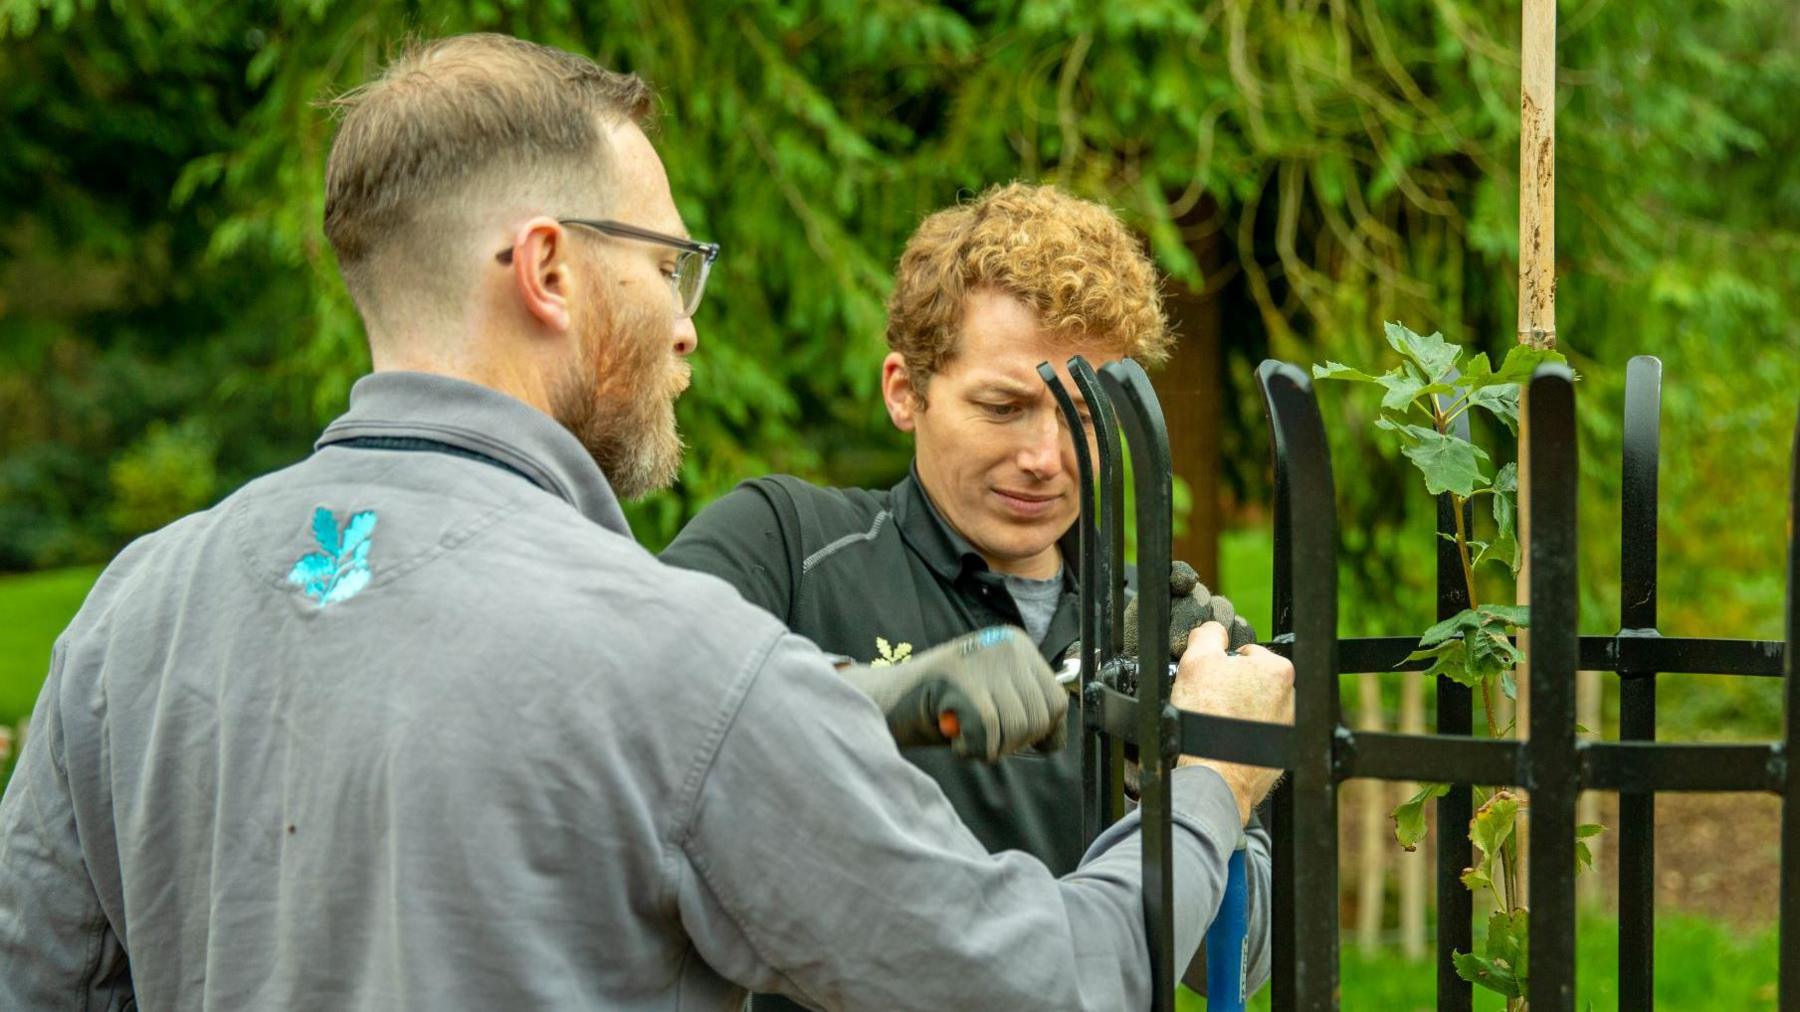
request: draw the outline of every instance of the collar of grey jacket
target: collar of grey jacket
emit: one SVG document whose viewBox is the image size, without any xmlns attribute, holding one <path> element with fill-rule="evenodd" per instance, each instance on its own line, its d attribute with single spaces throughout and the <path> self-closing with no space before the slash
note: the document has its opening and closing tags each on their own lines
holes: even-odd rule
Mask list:
<svg viewBox="0 0 1800 1012">
<path fill-rule="evenodd" d="M 566 501 L 593 522 L 629 537 L 631 532 L 610 484 L 581 443 L 553 419 L 527 404 L 491 388 L 444 375 L 402 371 L 380 371 L 363 377 L 351 389 L 349 409 L 326 428 L 314 446 L 319 451 L 339 442 L 366 437 L 415 437 L 448 444 L 499 461 L 525 475 L 536 485 Z"/>
</svg>

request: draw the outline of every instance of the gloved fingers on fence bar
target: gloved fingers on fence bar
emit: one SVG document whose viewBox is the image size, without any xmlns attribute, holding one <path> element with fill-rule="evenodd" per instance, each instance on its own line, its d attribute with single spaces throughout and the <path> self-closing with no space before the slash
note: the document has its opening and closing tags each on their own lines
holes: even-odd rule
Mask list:
<svg viewBox="0 0 1800 1012">
<path fill-rule="evenodd" d="M 1203 597 L 1208 596 L 1208 591 L 1199 581 L 1197 571 L 1189 564 L 1180 560 L 1176 560 L 1171 563 L 1170 578 L 1171 595 L 1177 597 L 1195 594 L 1198 587 L 1198 596 Z"/>
<path fill-rule="evenodd" d="M 1171 563 L 1169 643 L 1170 659 L 1178 661 L 1185 650 L 1192 630 L 1209 621 L 1216 621 L 1229 630 L 1230 649 L 1255 641 L 1256 635 L 1252 627 L 1237 614 L 1234 604 L 1226 597 L 1213 593 L 1199 580 L 1197 572 L 1187 563 L 1178 560 Z M 1126 608 L 1122 641 L 1123 653 L 1129 655 L 1137 654 L 1137 599 L 1133 598 Z"/>
<path fill-rule="evenodd" d="M 1243 647 L 1257 642 L 1257 636 L 1253 627 L 1241 616 L 1236 616 L 1230 627 L 1229 650 L 1238 651 Z"/>
</svg>

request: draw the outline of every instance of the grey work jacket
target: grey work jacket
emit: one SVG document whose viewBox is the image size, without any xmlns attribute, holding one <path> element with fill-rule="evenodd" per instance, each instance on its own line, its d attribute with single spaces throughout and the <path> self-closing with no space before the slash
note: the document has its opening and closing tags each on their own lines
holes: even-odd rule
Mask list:
<svg viewBox="0 0 1800 1012">
<path fill-rule="evenodd" d="M 480 1008 L 733 1009 L 747 986 L 831 1009 L 1135 1009 L 1150 997 L 1134 817 L 1103 835 L 1076 871 L 1060 880 L 1024 853 L 986 854 L 929 779 L 900 757 L 876 707 L 840 680 L 817 650 L 715 578 L 665 567 L 633 542 L 605 478 L 575 440 L 546 416 L 495 391 L 441 376 L 381 372 L 362 380 L 309 459 L 251 483 L 216 506 L 133 543 L 108 567 L 56 648 L 23 755 L 0 809 L 0 1009 Z M 1229 790 L 1208 769 L 1175 771 L 1177 958 L 1186 964 L 1215 908 L 1239 822 Z M 346 447 L 345 441 L 433 440 L 451 452 Z"/>
</svg>

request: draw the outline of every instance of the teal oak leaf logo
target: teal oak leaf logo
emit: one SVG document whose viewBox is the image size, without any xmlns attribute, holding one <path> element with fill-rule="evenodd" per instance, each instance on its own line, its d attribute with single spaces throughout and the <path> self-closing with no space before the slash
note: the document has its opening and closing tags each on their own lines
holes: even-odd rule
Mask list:
<svg viewBox="0 0 1800 1012">
<path fill-rule="evenodd" d="M 321 607 L 347 600 L 361 591 L 369 582 L 372 575 L 367 560 L 377 516 L 373 510 L 352 514 L 340 530 L 334 513 L 321 506 L 313 514 L 312 531 L 320 551 L 308 552 L 296 562 L 287 577 L 288 582 L 301 587 L 304 594 L 317 600 Z"/>
</svg>

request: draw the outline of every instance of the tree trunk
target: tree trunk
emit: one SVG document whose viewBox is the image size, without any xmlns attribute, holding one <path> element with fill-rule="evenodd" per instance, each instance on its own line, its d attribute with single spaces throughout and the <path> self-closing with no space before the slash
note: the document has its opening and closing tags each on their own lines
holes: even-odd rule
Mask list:
<svg viewBox="0 0 1800 1012">
<path fill-rule="evenodd" d="M 1388 820 L 1386 785 L 1381 781 L 1364 780 L 1348 785 L 1357 795 L 1359 837 L 1358 844 L 1358 872 L 1356 878 L 1356 938 L 1358 946 L 1368 952 L 1379 946 L 1381 925 L 1385 902 L 1386 857 L 1391 847 L 1391 837 L 1385 832 Z M 1379 675 L 1362 675 L 1359 680 L 1357 729 L 1377 732 L 1384 729 Z"/>
<path fill-rule="evenodd" d="M 1399 901 L 1400 935 L 1402 951 L 1408 959 L 1421 959 L 1427 954 L 1426 909 L 1431 858 L 1426 845 L 1435 839 L 1435 834 L 1428 834 L 1420 847 L 1412 852 L 1398 851 L 1396 857 L 1400 871 Z M 1424 707 L 1424 679 L 1416 674 L 1406 678 L 1403 684 L 1400 729 L 1403 733 L 1420 734 L 1425 732 Z M 1397 804 L 1411 797 L 1421 786 L 1416 783 L 1401 783 L 1393 801 Z"/>
<path fill-rule="evenodd" d="M 1601 729 L 1603 683 L 1599 671 L 1580 671 L 1577 676 L 1577 722 L 1590 730 L 1584 737 L 1597 738 Z M 1583 874 L 1578 879 L 1578 898 L 1583 904 L 1592 905 L 1600 902 L 1602 891 L 1602 877 L 1597 873 L 1601 859 L 1605 834 L 1600 834 L 1585 841 L 1593 858 L 1595 871 Z M 1599 823 L 1600 819 L 1600 797 L 1596 792 L 1588 791 L 1580 795 L 1577 804 L 1577 824 Z"/>
<path fill-rule="evenodd" d="M 1165 302 L 1178 342 L 1167 364 L 1153 375 L 1153 384 L 1165 412 L 1174 471 L 1190 491 L 1193 503 L 1184 528 L 1173 537 L 1173 558 L 1192 564 L 1204 583 L 1229 595 L 1231 588 L 1221 588 L 1219 561 L 1220 502 L 1218 483 L 1221 470 L 1221 379 L 1220 312 L 1216 299 L 1203 299 L 1183 286 L 1172 284 Z"/>
</svg>

